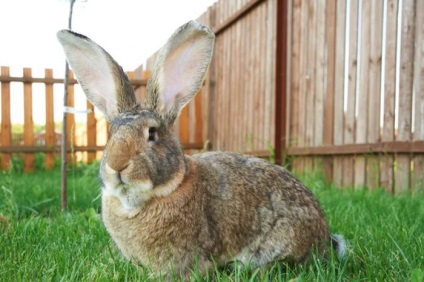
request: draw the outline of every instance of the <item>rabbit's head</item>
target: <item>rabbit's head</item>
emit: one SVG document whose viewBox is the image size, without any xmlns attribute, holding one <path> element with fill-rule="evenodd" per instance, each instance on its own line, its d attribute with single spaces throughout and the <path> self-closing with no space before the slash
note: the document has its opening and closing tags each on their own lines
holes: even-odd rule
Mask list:
<svg viewBox="0 0 424 282">
<path fill-rule="evenodd" d="M 185 172 L 185 158 L 180 144 L 172 132 L 172 127 L 182 108 L 192 99 L 199 89 L 212 56 L 214 43 L 214 34 L 199 23 L 191 21 L 178 29 L 159 52 L 152 75 L 148 82 L 146 98 L 141 103 L 137 102 L 131 83 L 122 69 L 104 49 L 85 36 L 66 30 L 58 31 L 58 38 L 64 49 L 69 63 L 86 95 L 93 105 L 101 111 L 110 123 L 109 139 L 101 163 L 100 174 L 103 185 L 103 193 L 115 195 L 120 199 L 124 208 L 130 210 L 140 207 L 153 196 L 164 196 L 172 192 L 183 179 Z"/>
</svg>

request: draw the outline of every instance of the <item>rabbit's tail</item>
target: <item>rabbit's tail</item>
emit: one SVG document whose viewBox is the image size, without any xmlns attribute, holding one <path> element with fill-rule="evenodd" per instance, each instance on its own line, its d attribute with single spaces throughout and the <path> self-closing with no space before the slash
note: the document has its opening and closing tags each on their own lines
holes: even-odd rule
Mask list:
<svg viewBox="0 0 424 282">
<path fill-rule="evenodd" d="M 339 258 L 341 258 L 345 256 L 347 251 L 347 243 L 343 236 L 338 234 L 332 234 L 331 237 L 331 242 L 333 247 L 337 254 Z"/>
</svg>

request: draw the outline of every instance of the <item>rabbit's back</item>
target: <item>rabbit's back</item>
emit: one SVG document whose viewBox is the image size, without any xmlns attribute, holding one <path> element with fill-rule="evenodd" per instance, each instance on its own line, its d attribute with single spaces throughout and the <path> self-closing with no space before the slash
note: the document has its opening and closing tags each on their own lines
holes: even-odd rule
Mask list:
<svg viewBox="0 0 424 282">
<path fill-rule="evenodd" d="M 222 245 L 222 250 L 231 249 L 239 260 L 256 265 L 260 265 L 278 257 L 280 259 L 290 259 L 300 262 L 309 256 L 311 248 L 315 246 L 323 251 L 327 249 L 330 238 L 328 227 L 324 214 L 317 200 L 311 192 L 284 168 L 270 163 L 261 159 L 235 153 L 211 152 L 196 155 L 192 157 L 197 163 L 197 174 L 199 178 L 197 183 L 205 185 L 207 199 L 204 203 L 205 214 L 209 217 L 209 222 L 219 229 Z"/>
</svg>

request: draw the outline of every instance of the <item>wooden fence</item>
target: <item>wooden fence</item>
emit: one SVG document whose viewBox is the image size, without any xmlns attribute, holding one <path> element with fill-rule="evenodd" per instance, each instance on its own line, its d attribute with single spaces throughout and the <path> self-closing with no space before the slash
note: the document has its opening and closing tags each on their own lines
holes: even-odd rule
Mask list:
<svg viewBox="0 0 424 282">
<path fill-rule="evenodd" d="M 270 144 L 276 151 L 278 160 L 282 152 L 297 171 L 323 170 L 326 176 L 338 186 L 363 187 L 385 187 L 390 193 L 411 189 L 424 189 L 423 175 L 424 163 L 424 5 L 423 1 L 407 0 L 384 0 L 380 1 L 352 0 L 341 1 L 333 0 L 241 0 L 235 1 L 221 0 L 209 8 L 199 19 L 217 34 L 215 52 L 203 91 L 206 97 L 203 101 L 205 121 L 205 137 L 211 141 L 214 149 L 239 151 L 262 155 L 266 155 Z"/>
<path fill-rule="evenodd" d="M 32 77 L 32 70 L 28 68 L 23 69 L 23 75 L 19 77 L 10 76 L 9 67 L 1 67 L 0 79 L 1 85 L 1 116 L 0 147 L 1 169 L 5 170 L 9 168 L 13 154 L 23 154 L 24 172 L 30 172 L 35 170 L 34 154 L 38 152 L 45 153 L 45 165 L 48 170 L 53 167 L 55 158 L 60 150 L 60 145 L 57 140 L 60 135 L 55 129 L 54 110 L 54 99 L 63 99 L 63 90 L 54 92 L 54 84 L 63 84 L 63 79 L 54 78 L 52 69 L 46 69 L 44 77 Z M 99 157 L 99 152 L 103 151 L 107 136 L 107 127 L 104 117 L 100 114 L 96 114 L 92 104 L 86 100 L 83 105 L 75 105 L 75 86 L 78 82 L 73 77 L 71 72 L 67 107 L 84 108 L 92 110 L 87 115 L 86 122 L 76 124 L 74 115 L 68 113 L 67 123 L 68 151 L 72 160 L 77 159 L 76 155 L 81 159 L 90 162 Z M 189 121 L 190 116 L 195 116 L 201 113 L 202 106 L 199 102 L 202 95 L 200 92 L 197 99 L 188 107 L 184 110 L 176 124 L 176 128 L 185 149 L 189 152 L 203 148 L 202 131 L 202 123 L 195 124 Z M 144 71 L 141 67 L 133 72 L 127 72 L 131 82 L 135 89 L 137 99 L 144 97 L 146 82 L 150 72 Z M 24 114 L 23 139 L 12 143 L 12 110 L 16 113 Z M 36 135 L 34 129 L 33 108 L 45 103 L 45 116 L 44 133 Z M 11 95 L 23 95 L 23 104 L 21 108 L 11 108 Z M 40 93 L 33 93 L 33 84 L 44 84 L 45 99 L 43 102 Z M 12 93 L 11 88 L 12 83 L 23 85 L 23 93 Z"/>
<path fill-rule="evenodd" d="M 216 150 L 232 150 L 267 156 L 274 147 L 277 160 L 292 161 L 293 168 L 299 171 L 323 170 L 326 176 L 338 186 L 362 187 L 383 187 L 392 193 L 412 189 L 424 189 L 423 169 L 424 165 L 424 1 L 412 0 L 345 0 L 219 0 L 198 18 L 216 33 L 215 53 L 200 95 L 182 113 L 177 129 L 183 142 L 193 143 L 208 140 Z M 2 111 L 2 132 L 7 132 L 8 109 Z M 2 151 L 10 154 L 7 143 L 9 139 L 2 134 Z M 32 80 L 27 81 L 28 73 L 20 81 L 25 83 L 28 94 Z M 2 80 L 2 91 L 6 94 L 10 79 Z M 46 94 L 48 85 L 61 82 L 52 80 L 46 75 Z M 25 142 L 26 146 L 31 146 L 32 138 L 29 133 Z M 134 73 L 134 78 L 141 79 L 142 68 Z M 147 69 L 151 68 L 155 57 L 147 61 Z M 3 108 L 9 98 L 2 94 Z"/>
<path fill-rule="evenodd" d="M 207 140 L 214 150 L 224 150 L 241 152 L 263 157 L 268 157 L 274 146 L 276 121 L 275 100 L 275 43 L 276 21 L 275 11 L 278 0 L 222 0 L 215 3 L 210 7 L 197 20 L 214 31 L 216 38 L 214 54 L 201 91 L 203 97 L 196 97 L 202 105 L 202 112 L 191 122 L 201 122 L 203 130 L 203 140 Z M 146 69 L 152 70 L 156 59 L 157 52 L 147 59 Z"/>
<path fill-rule="evenodd" d="M 297 157 L 294 166 L 297 170 L 310 170 L 324 166 L 326 175 L 338 186 L 351 186 L 384 187 L 391 193 L 410 189 L 423 189 L 424 147 L 424 2 L 411 0 L 397 1 L 393 0 L 377 1 L 356 0 L 344 1 L 319 1 L 290 1 L 289 57 L 290 91 L 288 121 L 288 154 Z"/>
</svg>

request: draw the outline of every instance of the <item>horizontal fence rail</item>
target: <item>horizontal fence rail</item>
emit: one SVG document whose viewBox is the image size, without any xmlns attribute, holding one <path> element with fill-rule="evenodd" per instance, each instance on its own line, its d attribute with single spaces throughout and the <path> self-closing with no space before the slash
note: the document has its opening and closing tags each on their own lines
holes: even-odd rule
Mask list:
<svg viewBox="0 0 424 282">
<path fill-rule="evenodd" d="M 216 33 L 215 53 L 202 91 L 206 94 L 202 102 L 206 122 L 204 126 L 206 138 L 212 142 L 213 149 L 237 151 L 263 156 L 270 155 L 273 147 L 278 154 L 285 148 L 284 156 L 275 156 L 276 160 L 285 156 L 296 172 L 308 172 L 312 170 L 322 170 L 328 179 L 341 187 L 384 187 L 389 193 L 424 189 L 424 146 L 424 65 L 423 61 L 424 31 L 424 2 L 411 0 L 387 0 L 377 1 L 355 0 L 340 1 L 334 0 L 291 0 L 287 1 L 267 0 L 243 0 L 237 1 L 219 0 L 198 18 Z M 146 67 L 152 66 L 156 56 L 152 56 Z"/>
<path fill-rule="evenodd" d="M 316 169 L 324 169 L 326 176 L 338 186 L 359 187 L 382 187 L 391 192 L 400 192 L 410 190 L 424 190 L 424 82 L 424 1 L 402 0 L 367 1 L 363 0 L 335 1 L 318 0 L 314 1 L 289 1 L 291 24 L 289 28 L 290 38 L 288 43 L 290 61 L 289 68 L 290 78 L 289 82 L 290 102 L 288 120 L 288 155 L 296 156 L 293 166 L 297 171 L 308 171 Z"/>
</svg>

